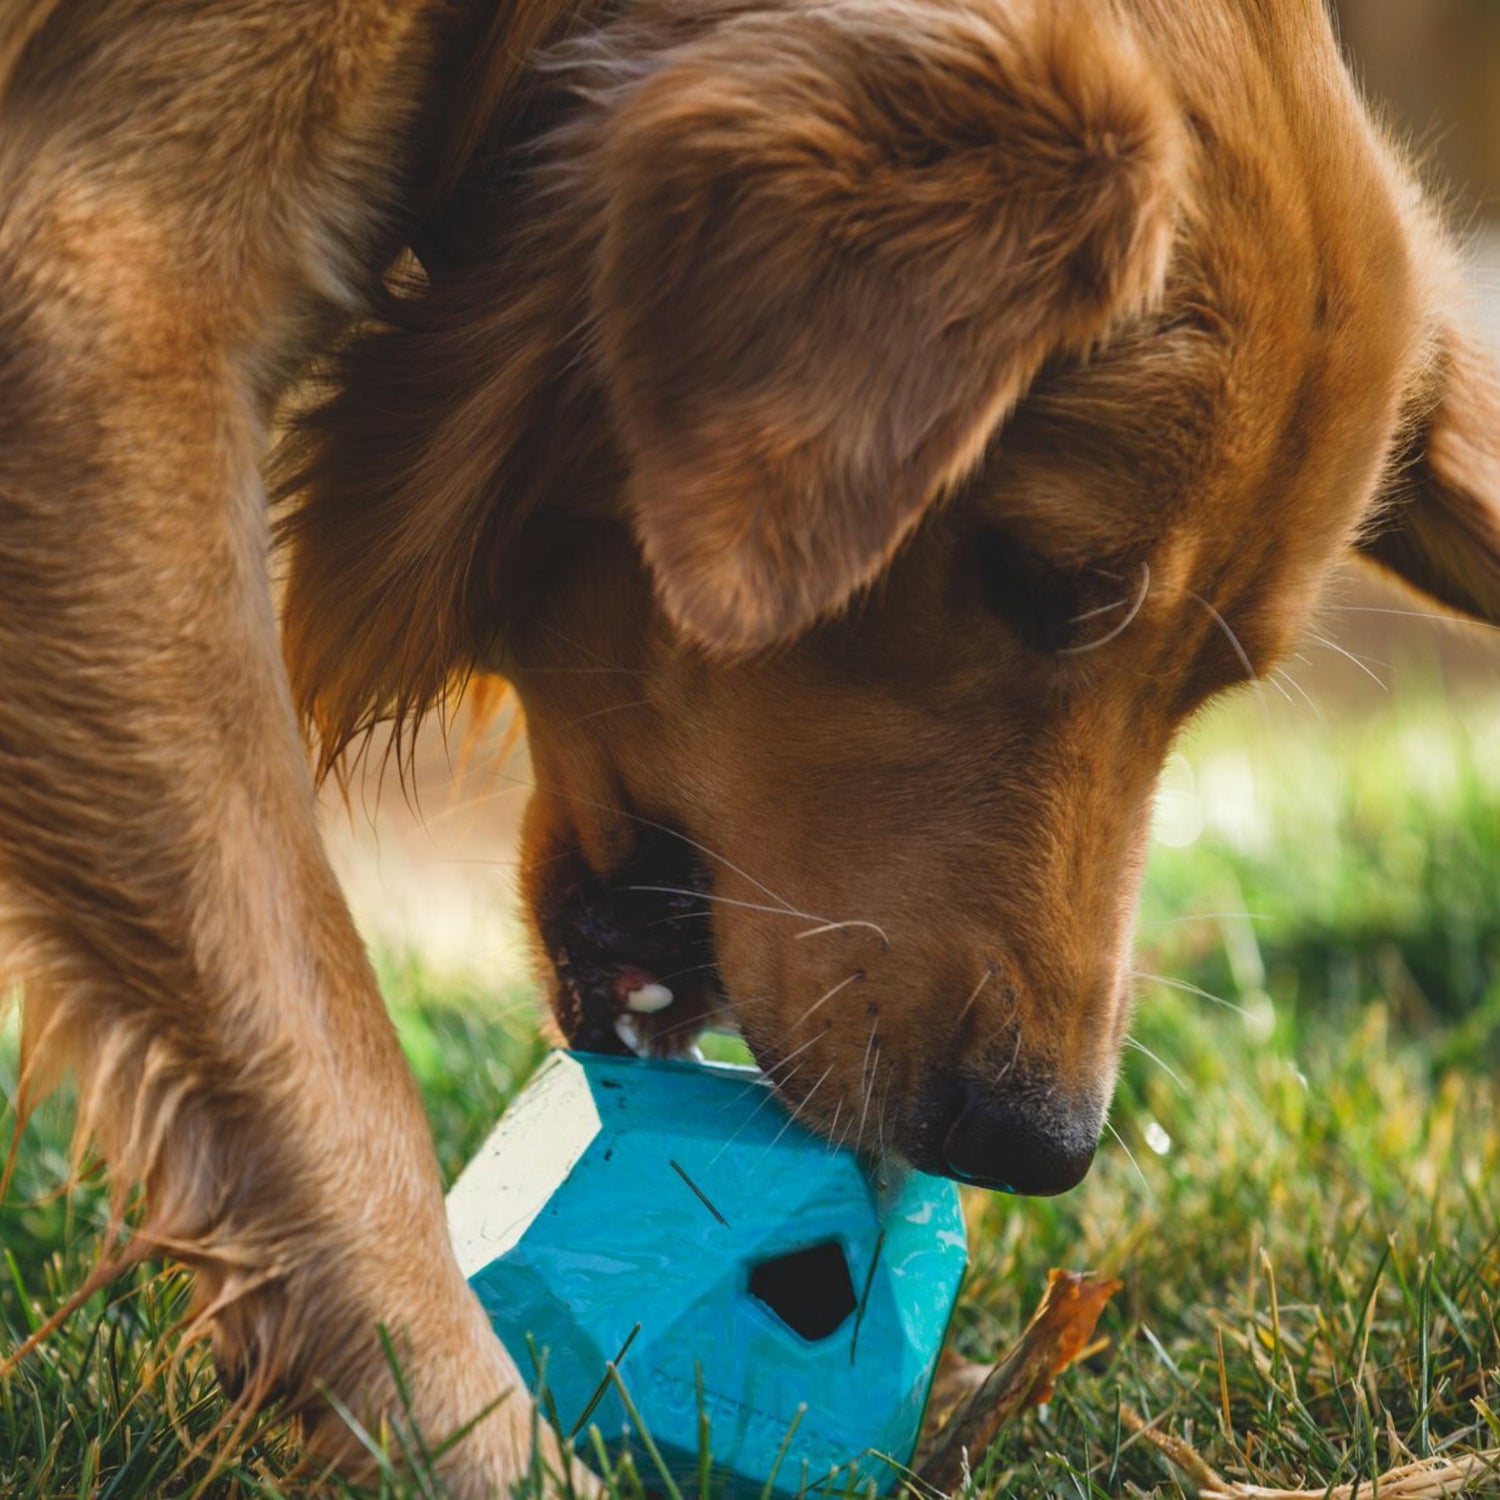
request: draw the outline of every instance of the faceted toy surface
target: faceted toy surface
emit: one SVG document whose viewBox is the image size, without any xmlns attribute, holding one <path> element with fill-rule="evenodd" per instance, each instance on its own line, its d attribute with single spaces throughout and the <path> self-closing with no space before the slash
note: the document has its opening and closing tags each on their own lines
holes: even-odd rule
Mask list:
<svg viewBox="0 0 1500 1500">
<path fill-rule="evenodd" d="M 578 1440 L 595 1425 L 610 1446 L 631 1432 L 626 1410 L 605 1369 L 628 1343 L 619 1374 L 669 1470 L 691 1480 L 699 1472 L 699 1412 L 707 1415 L 714 1470 L 737 1492 L 759 1494 L 774 1472 L 773 1492 L 788 1496 L 835 1473 L 841 1486 L 856 1471 L 884 1491 L 911 1455 L 939 1351 L 966 1263 L 964 1228 L 955 1185 L 911 1171 L 877 1182 L 854 1152 L 831 1147 L 787 1117 L 755 1069 L 559 1052 L 545 1062 L 449 1193 L 449 1220 L 459 1260 L 502 1339 L 526 1368 L 528 1346 L 537 1349 L 563 1427 L 570 1430 L 598 1396 Z M 649 1486 L 655 1476 L 638 1441 L 637 1462 Z"/>
</svg>

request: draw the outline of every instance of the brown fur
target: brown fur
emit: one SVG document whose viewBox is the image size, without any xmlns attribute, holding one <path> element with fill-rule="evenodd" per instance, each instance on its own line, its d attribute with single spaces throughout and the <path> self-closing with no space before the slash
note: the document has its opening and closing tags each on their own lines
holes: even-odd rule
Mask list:
<svg viewBox="0 0 1500 1500">
<path fill-rule="evenodd" d="M 475 669 L 507 675 L 524 698 L 538 783 L 526 830 L 526 887 L 569 1031 L 586 1037 L 633 957 L 644 887 L 676 886 L 705 964 L 652 1032 L 666 1051 L 727 1006 L 802 1117 L 829 1133 L 940 1168 L 955 1101 L 979 1093 L 1086 1162 L 1128 1020 L 1126 955 L 1153 778 L 1174 732 L 1206 697 L 1276 663 L 1308 619 L 1329 565 L 1354 543 L 1449 605 L 1500 622 L 1500 397 L 1461 333 L 1450 252 L 1404 169 L 1357 104 L 1316 0 L 995 0 L 638 0 L 609 13 L 524 4 L 482 25 L 433 0 L 29 3 L 0 24 L 0 923 L 9 970 L 24 980 L 27 1070 L 70 1064 L 119 1188 L 146 1183 L 138 1245 L 188 1260 L 224 1366 L 303 1401 L 320 1381 L 372 1416 L 390 1402 L 374 1324 L 398 1330 L 421 1421 L 441 1433 L 517 1382 L 452 1267 L 421 1109 L 316 837 L 292 697 L 320 732 L 325 765 L 379 718 L 415 719 Z M 305 355 L 329 350 L 324 398 L 285 450 L 289 691 L 276 653 L 259 464 L 272 405 Z M 464 1494 L 515 1475 L 528 1431 L 519 1399 L 479 1426 L 449 1461 Z M 340 1454 L 337 1424 L 315 1421 L 313 1441 Z M 515 60 L 544 42 L 553 61 L 527 72 Z"/>
</svg>

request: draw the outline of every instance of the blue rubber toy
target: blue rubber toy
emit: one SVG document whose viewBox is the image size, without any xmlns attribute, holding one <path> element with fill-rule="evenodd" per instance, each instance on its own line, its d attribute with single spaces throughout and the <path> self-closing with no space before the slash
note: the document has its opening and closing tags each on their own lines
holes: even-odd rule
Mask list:
<svg viewBox="0 0 1500 1500">
<path fill-rule="evenodd" d="M 695 1487 L 700 1463 L 700 1413 L 707 1417 L 714 1474 L 730 1493 L 792 1495 L 827 1480 L 886 1491 L 912 1456 L 933 1373 L 966 1264 L 964 1225 L 954 1184 L 915 1172 L 878 1185 L 854 1152 L 831 1147 L 788 1117 L 755 1069 L 558 1052 L 548 1058 L 449 1193 L 449 1221 L 459 1260 L 503 1341 L 526 1366 L 528 1346 L 538 1350 L 556 1413 L 588 1459 L 587 1428 L 596 1426 L 609 1447 L 628 1439 L 647 1485 L 656 1480 L 652 1461 L 605 1367 L 625 1350 L 618 1373 L 667 1470 Z"/>
</svg>

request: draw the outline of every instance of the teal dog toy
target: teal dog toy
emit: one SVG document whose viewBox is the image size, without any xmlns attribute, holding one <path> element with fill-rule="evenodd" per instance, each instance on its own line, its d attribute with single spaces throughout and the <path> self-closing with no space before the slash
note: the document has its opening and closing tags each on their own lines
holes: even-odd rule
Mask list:
<svg viewBox="0 0 1500 1500">
<path fill-rule="evenodd" d="M 834 1149 L 786 1116 L 754 1069 L 559 1052 L 546 1061 L 452 1188 L 447 1212 L 458 1258 L 501 1338 L 524 1364 L 528 1347 L 537 1350 L 555 1411 L 584 1454 L 588 1427 L 630 1443 L 648 1485 L 655 1478 L 638 1429 L 606 1367 L 619 1357 L 618 1378 L 668 1472 L 695 1485 L 700 1465 L 700 1414 L 707 1419 L 712 1468 L 730 1493 L 793 1495 L 835 1476 L 839 1486 L 889 1488 L 913 1454 L 932 1376 L 966 1264 L 964 1225 L 954 1184 L 915 1172 L 878 1184 L 852 1150 Z"/>
</svg>

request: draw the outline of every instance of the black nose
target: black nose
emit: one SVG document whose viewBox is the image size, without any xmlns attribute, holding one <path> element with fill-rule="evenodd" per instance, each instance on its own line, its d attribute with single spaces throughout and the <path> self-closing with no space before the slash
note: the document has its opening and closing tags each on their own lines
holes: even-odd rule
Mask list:
<svg viewBox="0 0 1500 1500">
<path fill-rule="evenodd" d="M 963 1086 L 958 1112 L 947 1131 L 942 1149 L 946 1172 L 962 1181 L 1001 1192 L 1029 1196 L 1050 1196 L 1072 1189 L 1086 1176 L 1096 1150 L 1098 1127 L 1091 1110 L 1067 1109 L 1055 1095 L 1016 1086 L 994 1094 L 967 1080 Z"/>
</svg>

